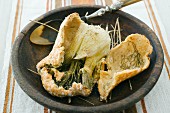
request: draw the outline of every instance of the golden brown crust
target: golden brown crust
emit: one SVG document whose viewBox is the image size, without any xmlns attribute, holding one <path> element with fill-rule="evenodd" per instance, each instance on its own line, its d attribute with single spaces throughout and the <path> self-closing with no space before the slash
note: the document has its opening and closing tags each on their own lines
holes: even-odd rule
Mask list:
<svg viewBox="0 0 170 113">
<path fill-rule="evenodd" d="M 79 13 L 74 13 L 66 17 L 66 18 L 61 25 L 60 28 L 58 35 L 52 50 L 49 55 L 40 61 L 36 66 L 38 71 L 41 76 L 42 83 L 44 88 L 51 94 L 55 96 L 61 97 L 66 96 L 72 96 L 79 95 L 86 96 L 90 94 L 91 92 L 91 90 L 86 88 L 82 84 L 78 83 L 73 83 L 71 88 L 70 88 L 67 90 L 62 87 L 57 86 L 52 78 L 52 75 L 48 73 L 48 71 L 46 67 L 43 67 L 47 64 L 57 67 L 61 66 L 64 60 L 65 51 L 70 48 L 71 42 L 75 36 L 76 33 L 75 33 L 79 27 L 81 23 L 83 23 L 78 14 Z M 54 75 L 56 78 L 56 80 L 61 80 L 61 79 L 64 74 L 63 72 L 60 72 L 54 68 L 53 69 Z"/>
<path fill-rule="evenodd" d="M 124 42 L 123 42 L 114 48 L 112 48 L 109 54 L 106 59 L 106 62 L 108 67 L 108 71 L 101 71 L 100 74 L 100 78 L 98 84 L 98 88 L 100 95 L 101 100 L 107 100 L 107 98 L 109 94 L 115 86 L 116 86 L 123 81 L 132 77 L 136 75 L 147 68 L 148 68 L 149 64 L 150 64 L 150 60 L 148 56 L 148 55 L 152 53 L 152 47 L 149 41 L 144 35 L 136 34 L 132 34 L 127 37 Z"/>
<path fill-rule="evenodd" d="M 65 50 L 66 52 L 69 47 L 70 47 L 71 43 L 70 43 L 73 38 L 74 38 L 76 33 L 75 33 L 78 28 L 79 28 L 81 22 L 82 24 L 83 22 L 80 18 L 78 14 L 79 13 L 74 13 L 72 14 L 71 14 L 67 17 L 65 19 L 62 23 L 60 27 L 58 35 L 52 50 L 48 56 L 42 60 L 37 64 L 37 68 L 38 70 L 46 64 L 50 64 L 56 67 L 62 66 L 60 65 L 62 64 L 64 60 Z"/>
<path fill-rule="evenodd" d="M 36 66 L 38 71 L 41 76 L 42 83 L 45 90 L 46 90 L 52 95 L 60 97 L 69 96 L 75 96 L 77 95 L 88 96 L 91 92 L 93 86 L 91 84 L 90 88 L 84 84 L 83 83 L 86 80 L 93 84 L 93 79 L 90 80 L 85 78 L 90 77 L 92 77 L 92 73 L 97 62 L 104 56 L 106 56 L 110 49 L 110 39 L 109 34 L 105 30 L 98 26 L 91 26 L 83 22 L 80 18 L 78 14 L 79 13 L 74 13 L 65 18 L 60 27 L 58 35 L 52 50 L 49 55 L 40 61 Z M 60 72 L 60 71 L 56 69 L 61 66 L 64 62 L 69 64 L 73 59 L 80 59 L 82 58 L 86 58 L 84 66 L 81 70 L 83 72 L 82 76 L 82 84 L 80 83 L 73 82 L 70 88 L 66 89 L 61 86 L 56 85 L 55 81 L 53 79 L 55 78 L 56 81 L 61 81 L 64 75 L 64 72 Z M 91 39 L 89 43 L 93 46 L 95 42 L 98 44 L 95 49 L 90 47 L 86 46 L 89 41 L 88 39 Z M 49 66 L 51 71 L 53 71 L 53 76 L 49 71 Z M 80 45 L 84 47 L 82 49 Z M 99 50 L 94 50 L 97 48 Z M 101 53 L 103 54 L 98 54 Z"/>
<path fill-rule="evenodd" d="M 91 90 L 85 87 L 81 84 L 79 83 L 75 83 L 75 81 L 72 85 L 72 87 L 71 87 L 67 90 L 62 87 L 56 85 L 53 79 L 52 78 L 51 74 L 49 74 L 46 68 L 42 68 L 40 71 L 41 78 L 43 86 L 51 95 L 60 97 L 69 96 L 73 96 L 77 95 L 88 96 L 91 92 Z"/>
</svg>

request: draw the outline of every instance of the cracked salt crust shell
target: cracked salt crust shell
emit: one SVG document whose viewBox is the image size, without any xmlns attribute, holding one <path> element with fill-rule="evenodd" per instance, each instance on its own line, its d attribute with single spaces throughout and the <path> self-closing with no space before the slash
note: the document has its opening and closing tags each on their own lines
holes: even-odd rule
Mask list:
<svg viewBox="0 0 170 113">
<path fill-rule="evenodd" d="M 149 55 L 152 53 L 153 49 L 149 41 L 144 35 L 136 34 L 131 34 L 120 44 L 114 48 L 112 48 L 108 55 L 106 59 L 106 63 L 108 67 L 108 71 L 104 71 L 104 70 L 100 72 L 100 78 L 98 82 L 98 88 L 100 95 L 100 99 L 103 100 L 107 100 L 107 98 L 109 94 L 112 90 L 114 88 L 120 83 L 125 80 L 130 78 L 138 74 L 144 70 L 147 69 L 150 63 L 150 60 Z M 135 62 L 135 61 L 138 61 L 136 65 Z M 136 59 L 135 56 L 132 55 L 136 55 Z M 123 60 L 124 62 L 121 61 Z M 137 56 L 138 54 L 138 58 Z"/>
<path fill-rule="evenodd" d="M 80 83 L 73 82 L 72 86 L 67 90 L 65 89 L 61 86 L 57 86 L 52 78 L 52 75 L 48 73 L 48 69 L 44 66 L 47 64 L 54 66 L 56 68 L 61 66 L 63 62 L 69 63 L 72 59 L 79 59 L 87 57 L 86 58 L 86 62 L 85 60 L 84 68 L 89 76 L 92 76 L 92 73 L 97 63 L 101 58 L 107 55 L 110 50 L 110 38 L 108 32 L 98 26 L 95 26 L 89 25 L 83 22 L 79 16 L 78 13 L 73 13 L 66 17 L 64 21 L 62 23 L 60 27 L 58 35 L 52 50 L 49 55 L 40 61 L 37 65 L 37 69 L 39 73 L 41 76 L 42 83 L 45 90 L 46 90 L 52 95 L 60 97 L 69 96 L 74 96 L 78 95 L 87 96 L 90 94 L 92 89 L 90 89 L 86 87 Z M 54 77 L 55 75 L 58 80 L 58 78 L 62 78 L 62 76 L 64 76 L 63 72 L 59 72 L 58 70 L 53 68 L 54 72 Z M 90 43 L 88 39 L 92 39 L 90 41 Z"/>
</svg>

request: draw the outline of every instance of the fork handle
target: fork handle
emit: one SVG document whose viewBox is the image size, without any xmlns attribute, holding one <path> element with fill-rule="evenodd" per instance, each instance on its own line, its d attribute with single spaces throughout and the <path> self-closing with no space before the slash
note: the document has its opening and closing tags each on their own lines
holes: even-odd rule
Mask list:
<svg viewBox="0 0 170 113">
<path fill-rule="evenodd" d="M 85 16 L 86 21 L 87 20 L 91 18 L 94 18 L 95 17 L 104 15 L 106 12 L 111 12 L 117 10 L 121 8 L 129 5 L 140 1 L 142 0 L 114 0 L 112 5 L 110 6 L 106 6 L 105 8 L 101 8 L 95 12 L 87 16 Z"/>
</svg>

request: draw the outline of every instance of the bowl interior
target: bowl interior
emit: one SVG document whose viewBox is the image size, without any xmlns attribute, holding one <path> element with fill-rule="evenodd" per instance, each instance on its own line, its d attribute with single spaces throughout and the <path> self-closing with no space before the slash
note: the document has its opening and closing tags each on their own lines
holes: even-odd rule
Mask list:
<svg viewBox="0 0 170 113">
<path fill-rule="evenodd" d="M 44 89 L 42 85 L 40 76 L 37 75 L 33 73 L 28 70 L 29 69 L 36 71 L 36 64 L 43 58 L 48 55 L 52 48 L 52 46 L 44 46 L 36 45 L 30 42 L 29 38 L 32 31 L 38 26 L 40 25 L 36 24 L 33 24 L 27 31 L 27 32 L 22 39 L 18 50 L 18 64 L 24 81 L 25 80 L 33 88 L 37 91 L 37 95 L 39 93 L 45 97 L 53 101 L 61 103 L 68 104 L 73 106 L 93 106 L 93 105 L 83 100 L 82 99 L 82 98 L 94 104 L 94 106 L 105 105 L 119 101 L 126 98 L 134 93 L 142 87 L 147 81 L 149 77 L 150 77 L 153 70 L 156 62 L 155 61 L 157 57 L 157 53 L 155 49 L 156 48 L 154 40 L 151 38 L 156 38 L 151 36 L 150 34 L 151 30 L 146 29 L 145 24 L 137 22 L 134 18 L 130 18 L 127 14 L 121 11 L 119 11 L 112 13 L 108 13 L 101 17 L 97 17 L 90 20 L 89 19 L 89 23 L 98 24 L 102 24 L 106 25 L 106 23 L 112 24 L 114 25 L 119 16 L 120 26 L 122 30 L 121 32 L 123 40 L 124 40 L 126 36 L 131 34 L 133 33 L 137 33 L 145 35 L 150 41 L 152 46 L 153 46 L 153 51 L 151 55 L 150 56 L 151 62 L 149 68 L 144 71 L 136 76 L 130 79 L 131 84 L 133 89 L 131 91 L 129 84 L 129 80 L 127 80 L 118 85 L 112 92 L 111 94 L 111 98 L 107 103 L 105 102 L 100 102 L 99 99 L 99 95 L 97 87 L 94 88 L 92 93 L 91 95 L 87 97 L 83 97 L 77 96 L 78 97 L 73 97 L 71 102 L 70 104 L 68 103 L 68 99 L 67 97 L 63 98 L 60 98 L 52 96 L 45 90 Z M 82 16 L 86 14 L 86 12 L 91 13 L 97 10 L 99 8 L 95 7 L 76 7 L 72 8 L 67 8 L 64 10 L 56 11 L 45 16 L 39 21 L 44 22 L 54 19 L 59 18 L 65 19 L 64 18 L 71 13 L 76 12 L 80 14 L 80 16 Z M 50 32 L 50 35 L 55 35 L 57 34 L 46 28 L 44 32 Z M 54 24 L 53 22 L 54 27 L 59 28 L 59 26 Z"/>
</svg>

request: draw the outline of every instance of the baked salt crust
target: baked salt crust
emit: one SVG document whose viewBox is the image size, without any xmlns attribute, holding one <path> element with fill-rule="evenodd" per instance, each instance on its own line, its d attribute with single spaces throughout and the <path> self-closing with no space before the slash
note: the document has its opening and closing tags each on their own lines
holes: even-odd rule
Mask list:
<svg viewBox="0 0 170 113">
<path fill-rule="evenodd" d="M 112 90 L 114 88 L 120 83 L 125 80 L 130 78 L 138 74 L 144 70 L 147 69 L 150 63 L 150 58 L 147 56 L 150 55 L 152 53 L 153 49 L 149 41 L 145 36 L 138 34 L 131 34 L 120 44 L 114 48 L 112 48 L 105 60 L 101 61 L 106 65 L 107 65 L 108 70 L 106 72 L 103 68 L 103 70 L 100 70 L 100 78 L 98 82 L 98 90 L 100 94 L 100 99 L 103 100 L 107 100 L 107 98 L 109 94 Z"/>
<path fill-rule="evenodd" d="M 89 25 L 83 22 L 77 13 L 73 13 L 71 14 L 65 18 L 60 27 L 58 35 L 52 50 L 47 57 L 46 57 L 39 62 L 36 67 L 39 74 L 40 74 L 42 82 L 44 89 L 48 91 L 51 95 L 60 97 L 69 96 L 74 96 L 78 95 L 87 96 L 91 93 L 93 87 L 96 82 L 98 77 L 92 75 L 95 67 L 99 61 L 109 53 L 110 49 L 110 43 L 111 41 L 108 32 L 103 29 L 99 26 Z"/>
</svg>

